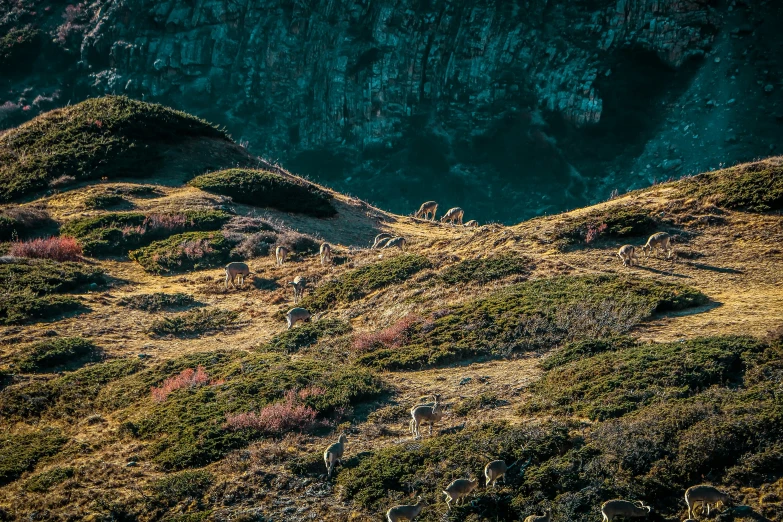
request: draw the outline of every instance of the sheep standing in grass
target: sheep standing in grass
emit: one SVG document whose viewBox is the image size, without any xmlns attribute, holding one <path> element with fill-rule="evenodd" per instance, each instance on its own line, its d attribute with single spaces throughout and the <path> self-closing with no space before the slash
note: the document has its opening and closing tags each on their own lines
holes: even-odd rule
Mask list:
<svg viewBox="0 0 783 522">
<path fill-rule="evenodd" d="M 404 520 L 413 521 L 417 518 L 425 505 L 420 495 L 417 499 L 417 504 L 413 505 L 401 505 L 395 506 L 389 509 L 386 514 L 387 522 L 400 522 Z"/>
<path fill-rule="evenodd" d="M 650 236 L 645 245 L 640 248 L 644 251 L 646 257 L 652 252 L 657 249 L 666 252 L 666 259 L 669 259 L 671 254 L 671 236 L 665 232 L 659 232 Z"/>
<path fill-rule="evenodd" d="M 640 517 L 646 517 L 651 511 L 651 506 L 644 506 L 641 501 L 632 502 L 624 500 L 617 499 L 605 502 L 601 508 L 604 522 L 610 522 L 616 517 L 621 516 L 625 518 Z"/>
<path fill-rule="evenodd" d="M 406 243 L 406 239 L 403 237 L 395 237 L 390 239 L 384 244 L 382 248 L 386 249 L 387 248 L 398 248 L 404 250 Z"/>
<path fill-rule="evenodd" d="M 461 226 L 464 214 L 463 208 L 455 207 L 448 210 L 446 214 L 440 218 L 440 222 L 449 222 L 453 224 L 456 222 Z"/>
<path fill-rule="evenodd" d="M 294 304 L 297 304 L 303 295 L 306 285 L 306 280 L 301 276 L 296 276 L 293 281 L 288 282 L 288 284 L 293 286 L 294 296 Z"/>
<path fill-rule="evenodd" d="M 525 522 L 551 522 L 551 509 L 544 510 L 544 515 L 531 515 L 525 518 Z"/>
<path fill-rule="evenodd" d="M 716 488 L 708 485 L 697 485 L 687 489 L 685 493 L 685 500 L 688 507 L 688 514 L 689 518 L 693 518 L 696 505 L 699 503 L 706 504 L 707 508 L 707 514 L 709 517 L 710 509 L 710 504 L 717 505 L 718 501 L 724 504 L 730 503 L 730 497 Z"/>
<path fill-rule="evenodd" d="M 418 405 L 411 409 L 412 420 L 410 422 L 410 429 L 415 438 L 420 438 L 420 427 L 422 423 L 429 423 L 429 434 L 432 435 L 432 430 L 434 423 L 440 421 L 444 415 L 443 406 L 440 402 L 440 394 L 434 394 L 435 402 L 431 405 Z"/>
<path fill-rule="evenodd" d="M 226 265 L 225 270 L 226 275 L 225 284 L 225 288 L 228 289 L 229 281 L 236 289 L 235 278 L 239 279 L 240 285 L 244 287 L 245 277 L 251 274 L 251 273 L 247 264 L 239 262 L 233 262 Z"/>
<path fill-rule="evenodd" d="M 289 249 L 283 246 L 277 246 L 275 251 L 276 259 L 276 264 L 279 266 L 284 264 L 285 259 L 289 253 Z"/>
<path fill-rule="evenodd" d="M 438 203 L 434 201 L 427 201 L 421 205 L 418 211 L 414 215 L 414 217 L 419 218 L 427 219 L 431 213 L 431 220 L 434 221 L 438 205 Z"/>
<path fill-rule="evenodd" d="M 455 505 L 458 505 L 461 498 L 464 505 L 464 498 L 472 492 L 478 485 L 478 479 L 471 480 L 467 479 L 456 479 L 447 486 L 443 492 L 446 496 L 446 500 L 448 509 L 450 512 L 451 502 L 455 500 Z"/>
<path fill-rule="evenodd" d="M 464 224 L 465 227 L 470 228 L 477 228 L 479 225 L 477 220 L 470 220 Z"/>
<path fill-rule="evenodd" d="M 299 307 L 295 307 L 288 311 L 286 315 L 287 329 L 291 329 L 297 322 L 305 322 L 311 318 L 311 313 L 305 309 Z"/>
<path fill-rule="evenodd" d="M 380 239 L 373 247 L 373 248 L 380 249 L 385 248 L 389 241 L 390 241 L 395 238 L 392 236 L 390 237 L 385 237 Z"/>
<path fill-rule="evenodd" d="M 636 254 L 636 247 L 629 245 L 623 245 L 618 251 L 617 255 L 622 261 L 624 266 L 633 266 L 634 260 L 638 261 L 638 258 Z"/>
<path fill-rule="evenodd" d="M 331 246 L 327 243 L 323 243 L 320 247 L 320 257 L 321 265 L 324 267 L 327 261 L 330 263 L 332 262 L 332 251 Z"/>
<path fill-rule="evenodd" d="M 380 248 L 380 244 L 385 242 L 386 241 L 387 241 L 393 237 L 391 234 L 387 233 L 381 233 L 375 236 L 373 244 L 371 248 L 375 249 L 376 248 Z"/>
<path fill-rule="evenodd" d="M 327 477 L 330 478 L 336 464 L 341 462 L 347 440 L 345 433 L 343 433 L 338 437 L 338 441 L 330 445 L 324 452 L 324 459 L 327 470 Z"/>
<path fill-rule="evenodd" d="M 485 487 L 489 488 L 490 484 L 495 487 L 497 480 L 502 479 L 505 485 L 506 480 L 505 478 L 508 471 L 509 471 L 519 463 L 519 459 L 510 465 L 506 465 L 505 461 L 501 460 L 495 460 L 487 464 L 484 469 L 484 472 L 486 480 Z M 520 472 L 527 468 L 531 461 L 531 459 L 520 468 Z"/>
</svg>

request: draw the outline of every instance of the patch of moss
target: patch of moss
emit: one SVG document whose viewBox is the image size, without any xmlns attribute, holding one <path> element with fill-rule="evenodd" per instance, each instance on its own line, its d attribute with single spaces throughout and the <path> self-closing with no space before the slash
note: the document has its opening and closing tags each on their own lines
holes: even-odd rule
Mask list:
<svg viewBox="0 0 783 522">
<path fill-rule="evenodd" d="M 27 347 L 23 347 L 15 358 L 15 365 L 18 370 L 25 373 L 42 372 L 50 372 L 62 367 L 68 366 L 81 365 L 87 362 L 99 360 L 103 353 L 92 341 L 78 337 L 59 337 L 35 343 Z"/>
<path fill-rule="evenodd" d="M 162 319 L 154 322 L 149 330 L 158 336 L 171 335 L 179 337 L 190 337 L 215 333 L 235 325 L 239 314 L 235 311 L 216 308 L 205 308 L 192 310 L 175 316 Z"/>
<path fill-rule="evenodd" d="M 23 489 L 32 493 L 46 493 L 54 487 L 74 476 L 75 471 L 73 467 L 56 467 L 49 470 L 34 475 L 25 481 L 23 485 Z"/>
<path fill-rule="evenodd" d="M 319 311 L 328 309 L 339 303 L 351 302 L 362 298 L 374 291 L 394 284 L 398 284 L 408 279 L 419 271 L 432 266 L 431 262 L 425 257 L 417 254 L 404 254 L 346 272 L 339 277 L 321 284 L 311 293 L 303 298 L 301 306 L 311 311 Z"/>
<path fill-rule="evenodd" d="M 321 338 L 325 336 L 332 337 L 349 333 L 352 329 L 349 324 L 339 320 L 333 319 L 324 319 L 319 321 L 306 323 L 293 329 L 287 330 L 273 337 L 270 341 L 264 348 L 269 351 L 281 351 L 285 353 L 294 353 L 301 349 L 314 344 Z"/>
<path fill-rule="evenodd" d="M 273 208 L 283 211 L 300 213 L 316 217 L 333 217 L 337 212 L 331 202 L 332 196 L 303 180 L 292 177 L 286 177 L 269 171 L 245 169 L 229 169 L 199 176 L 190 181 L 190 185 L 205 191 L 232 197 L 235 202 L 256 206 Z"/>
<path fill-rule="evenodd" d="M 215 210 L 201 210 L 175 213 L 147 214 L 136 212 L 109 213 L 72 220 L 61 227 L 61 234 L 77 238 L 86 254 L 94 256 L 126 256 L 129 251 L 146 246 L 155 241 L 167 238 L 173 235 L 185 232 L 218 230 L 231 219 L 231 215 L 223 211 Z"/>
<path fill-rule="evenodd" d="M 118 305 L 133 309 L 148 311 L 156 311 L 191 306 L 197 303 L 192 295 L 178 292 L 173 294 L 169 294 L 160 292 L 149 294 L 138 294 L 122 298 L 118 301 Z"/>
<path fill-rule="evenodd" d="M 400 348 L 380 349 L 368 353 L 357 359 L 360 364 L 387 370 L 415 369 L 447 363 L 461 358 L 477 356 L 502 356 L 514 351 L 528 351 L 551 347 L 565 341 L 591 337 L 606 337 L 625 333 L 638 323 L 658 312 L 695 306 L 706 303 L 707 297 L 690 287 L 644 279 L 633 279 L 611 276 L 566 276 L 521 283 L 505 288 L 486 297 L 468 302 L 416 326 L 412 331 L 409 342 Z"/>
<path fill-rule="evenodd" d="M 141 265 L 146 271 L 159 274 L 176 273 L 215 267 L 227 264 L 232 258 L 232 250 L 236 243 L 227 238 L 221 232 L 189 232 L 172 236 L 164 240 L 154 242 L 148 246 L 129 252 L 129 257 Z"/>
<path fill-rule="evenodd" d="M 184 471 L 168 475 L 156 480 L 152 485 L 152 489 L 156 498 L 156 500 L 167 506 L 172 506 L 184 501 L 195 501 L 200 503 L 203 497 L 213 482 L 212 474 L 204 470 L 194 470 L 192 471 Z"/>
<path fill-rule="evenodd" d="M 441 271 L 438 275 L 438 279 L 448 285 L 471 283 L 485 284 L 491 281 L 501 279 L 512 275 L 529 273 L 532 266 L 532 261 L 519 255 L 509 254 L 503 254 L 497 256 L 481 259 L 464 260 Z"/>
<path fill-rule="evenodd" d="M 679 181 L 678 184 L 684 195 L 701 199 L 706 199 L 718 206 L 730 209 L 738 209 L 756 212 L 765 212 L 783 209 L 783 165 L 768 160 L 729 168 L 712 172 L 707 172 Z"/>
<path fill-rule="evenodd" d="M 33 468 L 41 458 L 56 454 L 67 440 L 57 428 L 45 428 L 44 429 L 17 433 L 0 433 L 0 485 L 4 485 L 17 479 L 23 473 Z"/>
</svg>

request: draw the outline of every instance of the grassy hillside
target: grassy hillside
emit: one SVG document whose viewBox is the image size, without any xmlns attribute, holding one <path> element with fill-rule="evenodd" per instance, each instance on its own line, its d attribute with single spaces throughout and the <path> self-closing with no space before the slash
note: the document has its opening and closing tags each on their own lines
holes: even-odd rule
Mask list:
<svg viewBox="0 0 783 522">
<path fill-rule="evenodd" d="M 6 155 L 16 133 L 29 141 L 35 162 L 1 161 L 9 188 L 5 199 L 41 197 L 25 203 L 0 205 L 0 253 L 20 252 L 45 258 L 0 256 L 0 520 L 379 520 L 391 505 L 426 499 L 419 521 L 519 520 L 551 508 L 555 522 L 600 520 L 600 503 L 615 497 L 652 504 L 651 520 L 670 522 L 686 519 L 685 487 L 709 482 L 730 494 L 733 506 L 719 506 L 708 519 L 732 521 L 783 520 L 783 296 L 778 275 L 783 267 L 783 224 L 778 197 L 783 160 L 775 158 L 636 191 L 595 206 L 510 226 L 489 225 L 471 229 L 396 216 L 275 169 L 224 171 L 194 155 L 186 170 L 154 156 L 155 145 L 139 133 L 154 121 L 157 143 L 170 145 L 184 136 L 234 146 L 218 130 L 185 114 L 118 98 L 105 98 L 52 113 L 0 137 Z M 624 268 L 615 254 L 622 243 L 643 244 L 648 234 L 661 229 L 673 235 L 674 260 L 642 255 L 637 266 Z M 410 407 L 431 401 L 435 392 L 443 395 L 448 415 L 419 441 L 409 431 Z M 531 461 L 524 473 L 513 472 L 496 488 L 484 489 L 483 466 L 494 459 Z M 448 512 L 441 492 L 452 479 L 469 477 L 483 481 L 462 505 Z M 290 282 L 299 275 L 307 282 L 301 305 L 315 314 L 311 321 L 286 330 L 285 313 L 295 306 Z M 322 451 L 344 431 L 348 438 L 345 455 L 331 480 L 326 478 Z M 139 165 L 138 150 L 152 151 L 153 172 L 143 185 L 112 179 Z M 381 231 L 407 237 L 407 250 L 371 250 L 372 238 Z M 223 264 L 244 261 L 252 272 L 243 285 L 226 287 Z M 82 254 L 67 262 L 54 261 L 57 234 L 73 238 Z M 65 193 L 44 193 L 47 183 L 63 174 L 82 179 Z M 337 262 L 322 267 L 317 251 L 322 241 L 332 244 Z M 61 148 L 51 158 L 37 129 L 45 129 Z M 292 249 L 283 265 L 273 258 L 278 244 Z"/>
</svg>

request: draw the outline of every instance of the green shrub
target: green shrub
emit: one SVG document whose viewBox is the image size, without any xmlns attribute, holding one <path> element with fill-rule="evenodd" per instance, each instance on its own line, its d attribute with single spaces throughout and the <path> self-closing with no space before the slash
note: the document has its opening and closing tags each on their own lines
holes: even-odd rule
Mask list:
<svg viewBox="0 0 783 522">
<path fill-rule="evenodd" d="M 73 236 L 78 239 L 86 255 L 101 256 L 109 255 L 116 256 L 126 256 L 129 251 L 143 247 L 155 241 L 167 238 L 175 234 L 186 232 L 217 230 L 231 219 L 231 215 L 225 212 L 216 210 L 204 210 L 173 213 L 155 213 L 147 214 L 136 212 L 110 213 L 76 219 L 62 226 L 61 234 Z"/>
<path fill-rule="evenodd" d="M 0 241 L 9 241 L 15 239 L 19 239 L 41 234 L 42 230 L 48 230 L 55 235 L 57 228 L 57 224 L 49 215 L 45 210 L 29 206 L 10 206 L 0 210 Z"/>
<path fill-rule="evenodd" d="M 162 106 L 115 96 L 89 99 L 78 104 L 46 113 L 18 127 L 15 131 L 0 135 L 0 201 L 10 201 L 47 188 L 48 183 L 64 175 L 69 175 L 81 179 L 115 178 L 124 176 L 139 177 L 155 175 L 163 163 L 165 154 L 172 146 L 194 137 L 211 138 L 230 142 L 225 133 L 194 117 Z M 226 162 L 239 159 L 240 154 L 226 146 Z M 204 168 L 187 156 L 182 164 L 192 161 L 192 172 Z"/>
<path fill-rule="evenodd" d="M 650 215 L 648 211 L 630 206 L 624 207 L 613 207 L 607 210 L 593 211 L 575 218 L 569 218 L 565 225 L 556 231 L 555 239 L 565 240 L 567 243 L 580 242 L 590 243 L 599 239 L 619 239 L 624 238 L 646 236 L 660 230 L 662 222 Z"/>
<path fill-rule="evenodd" d="M 24 482 L 23 489 L 29 492 L 36 493 L 45 493 L 57 485 L 65 481 L 74 476 L 74 468 L 70 467 L 56 467 L 49 470 L 34 475 Z"/>
<path fill-rule="evenodd" d="M 121 205 L 129 202 L 122 195 L 116 194 L 97 194 L 87 197 L 84 201 L 84 207 L 91 209 L 104 209 Z"/>
<path fill-rule="evenodd" d="M 305 323 L 298 327 L 281 333 L 274 336 L 264 348 L 269 351 L 282 351 L 286 353 L 292 353 L 316 343 L 320 338 L 325 336 L 332 337 L 345 334 L 351 331 L 350 325 L 342 321 L 334 319 L 324 319 L 316 322 Z"/>
<path fill-rule="evenodd" d="M 37 58 L 41 46 L 42 38 L 42 34 L 40 30 L 36 29 L 29 25 L 21 27 L 13 28 L 0 39 L 0 68 L 10 73 L 21 68 L 27 69 L 32 62 Z"/>
<path fill-rule="evenodd" d="M 52 339 L 38 342 L 21 349 L 15 360 L 16 367 L 19 371 L 27 373 L 38 372 L 51 372 L 59 367 L 76 365 L 101 359 L 102 352 L 92 341 L 78 337 L 59 337 Z"/>
<path fill-rule="evenodd" d="M 438 279 L 448 285 L 453 285 L 473 282 L 481 284 L 485 284 L 491 281 L 501 279 L 511 275 L 529 273 L 532 266 L 532 260 L 513 254 L 504 254 L 482 259 L 464 260 L 443 270 L 438 275 Z"/>
<path fill-rule="evenodd" d="M 776 164 L 771 161 L 763 161 L 755 163 L 743 165 L 712 172 L 707 172 L 679 181 L 678 185 L 685 196 L 707 199 L 719 206 L 731 209 L 742 209 L 755 212 L 764 212 L 783 209 L 783 165 Z"/>
<path fill-rule="evenodd" d="M 165 318 L 154 322 L 149 330 L 158 336 L 171 335 L 179 337 L 189 337 L 218 332 L 235 325 L 239 314 L 235 311 L 215 308 L 205 308 L 192 310 L 173 317 Z"/>
<path fill-rule="evenodd" d="M 682 285 L 656 282 L 648 279 L 633 279 L 603 276 L 566 276 L 520 283 L 495 292 L 487 297 L 467 302 L 450 310 L 437 311 L 432 318 L 413 328 L 407 345 L 392 349 L 384 348 L 369 352 L 358 359 L 359 364 L 387 370 L 415 369 L 451 362 L 465 357 L 506 355 L 512 352 L 544 349 L 566 341 L 588 338 L 614 336 L 628 332 L 633 326 L 659 312 L 696 306 L 704 303 L 707 297 L 693 289 Z"/>
<path fill-rule="evenodd" d="M 193 296 L 189 294 L 181 293 L 168 294 L 160 292 L 150 294 L 138 294 L 122 298 L 118 301 L 118 305 L 133 309 L 148 311 L 156 311 L 189 306 L 197 304 Z"/>
<path fill-rule="evenodd" d="M 550 370 L 558 366 L 562 366 L 572 361 L 583 359 L 601 353 L 635 346 L 636 343 L 632 337 L 621 336 L 623 337 L 603 338 L 595 339 L 593 338 L 583 339 L 567 343 L 553 351 L 546 359 L 542 360 L 541 365 L 545 370 Z"/>
<path fill-rule="evenodd" d="M 9 325 L 49 320 L 54 319 L 68 312 L 80 313 L 85 310 L 80 300 L 70 296 L 54 295 L 39 296 L 28 289 L 19 291 L 0 290 L 0 324 Z"/>
<path fill-rule="evenodd" d="M 337 212 L 330 200 L 331 196 L 308 182 L 294 177 L 287 177 L 268 171 L 244 169 L 229 169 L 199 176 L 190 181 L 190 185 L 206 191 L 232 197 L 235 202 L 262 207 L 269 207 L 283 211 L 300 213 L 317 217 L 333 217 Z"/>
<path fill-rule="evenodd" d="M 500 405 L 503 401 L 499 400 L 496 394 L 492 392 L 485 392 L 478 395 L 471 396 L 454 406 L 451 410 L 455 415 L 461 416 L 465 416 L 477 410 L 483 409 L 494 408 Z"/>
<path fill-rule="evenodd" d="M 129 257 L 141 265 L 146 271 L 154 273 L 170 273 L 183 272 L 225 265 L 232 259 L 232 249 L 236 244 L 218 232 L 189 232 L 172 236 L 167 239 L 154 242 L 148 246 L 130 252 Z"/>
<path fill-rule="evenodd" d="M 158 501 L 167 506 L 172 506 L 182 501 L 193 500 L 200 501 L 213 482 L 213 478 L 210 472 L 202 470 L 196 470 L 192 471 L 184 471 L 168 475 L 156 480 L 152 485 L 155 496 Z"/>
<path fill-rule="evenodd" d="M 57 428 L 45 428 L 40 430 L 17 433 L 0 433 L 0 485 L 4 485 L 17 479 L 23 473 L 33 468 L 41 458 L 56 454 L 67 440 Z"/>
<path fill-rule="evenodd" d="M 430 262 L 426 257 L 415 254 L 403 254 L 386 260 L 346 272 L 336 279 L 324 283 L 319 286 L 310 294 L 304 297 L 301 306 L 313 312 L 329 309 L 338 303 L 345 303 L 354 301 L 362 298 L 375 290 L 403 282 L 419 271 L 432 266 Z"/>
</svg>

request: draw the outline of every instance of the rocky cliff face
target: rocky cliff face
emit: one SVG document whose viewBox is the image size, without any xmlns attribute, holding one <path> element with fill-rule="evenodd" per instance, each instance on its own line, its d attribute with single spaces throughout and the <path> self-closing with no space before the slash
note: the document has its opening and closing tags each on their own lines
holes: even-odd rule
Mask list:
<svg viewBox="0 0 783 522">
<path fill-rule="evenodd" d="M 4 8 L 4 30 L 29 23 L 42 28 L 45 42 L 36 66 L 16 67 L 3 86 L 7 126 L 41 108 L 91 95 L 114 93 L 169 104 L 223 124 L 252 151 L 302 173 L 398 212 L 412 211 L 422 199 L 436 199 L 444 206 L 463 206 L 468 218 L 509 221 L 606 198 L 614 187 L 621 191 L 653 180 L 764 154 L 780 131 L 773 116 L 782 109 L 775 62 L 758 60 L 770 60 L 779 43 L 774 31 L 782 9 L 773 5 L 724 4 L 705 0 L 580 0 L 450 1 L 100 0 L 62 14 L 61 7 Z M 61 57 L 53 70 L 51 36 L 59 38 Z M 757 86 L 756 69 L 762 67 L 767 77 Z M 711 84 L 721 90 L 709 106 Z M 740 61 L 745 75 L 737 82 Z M 46 103 L 59 90 L 59 99 Z"/>
</svg>

